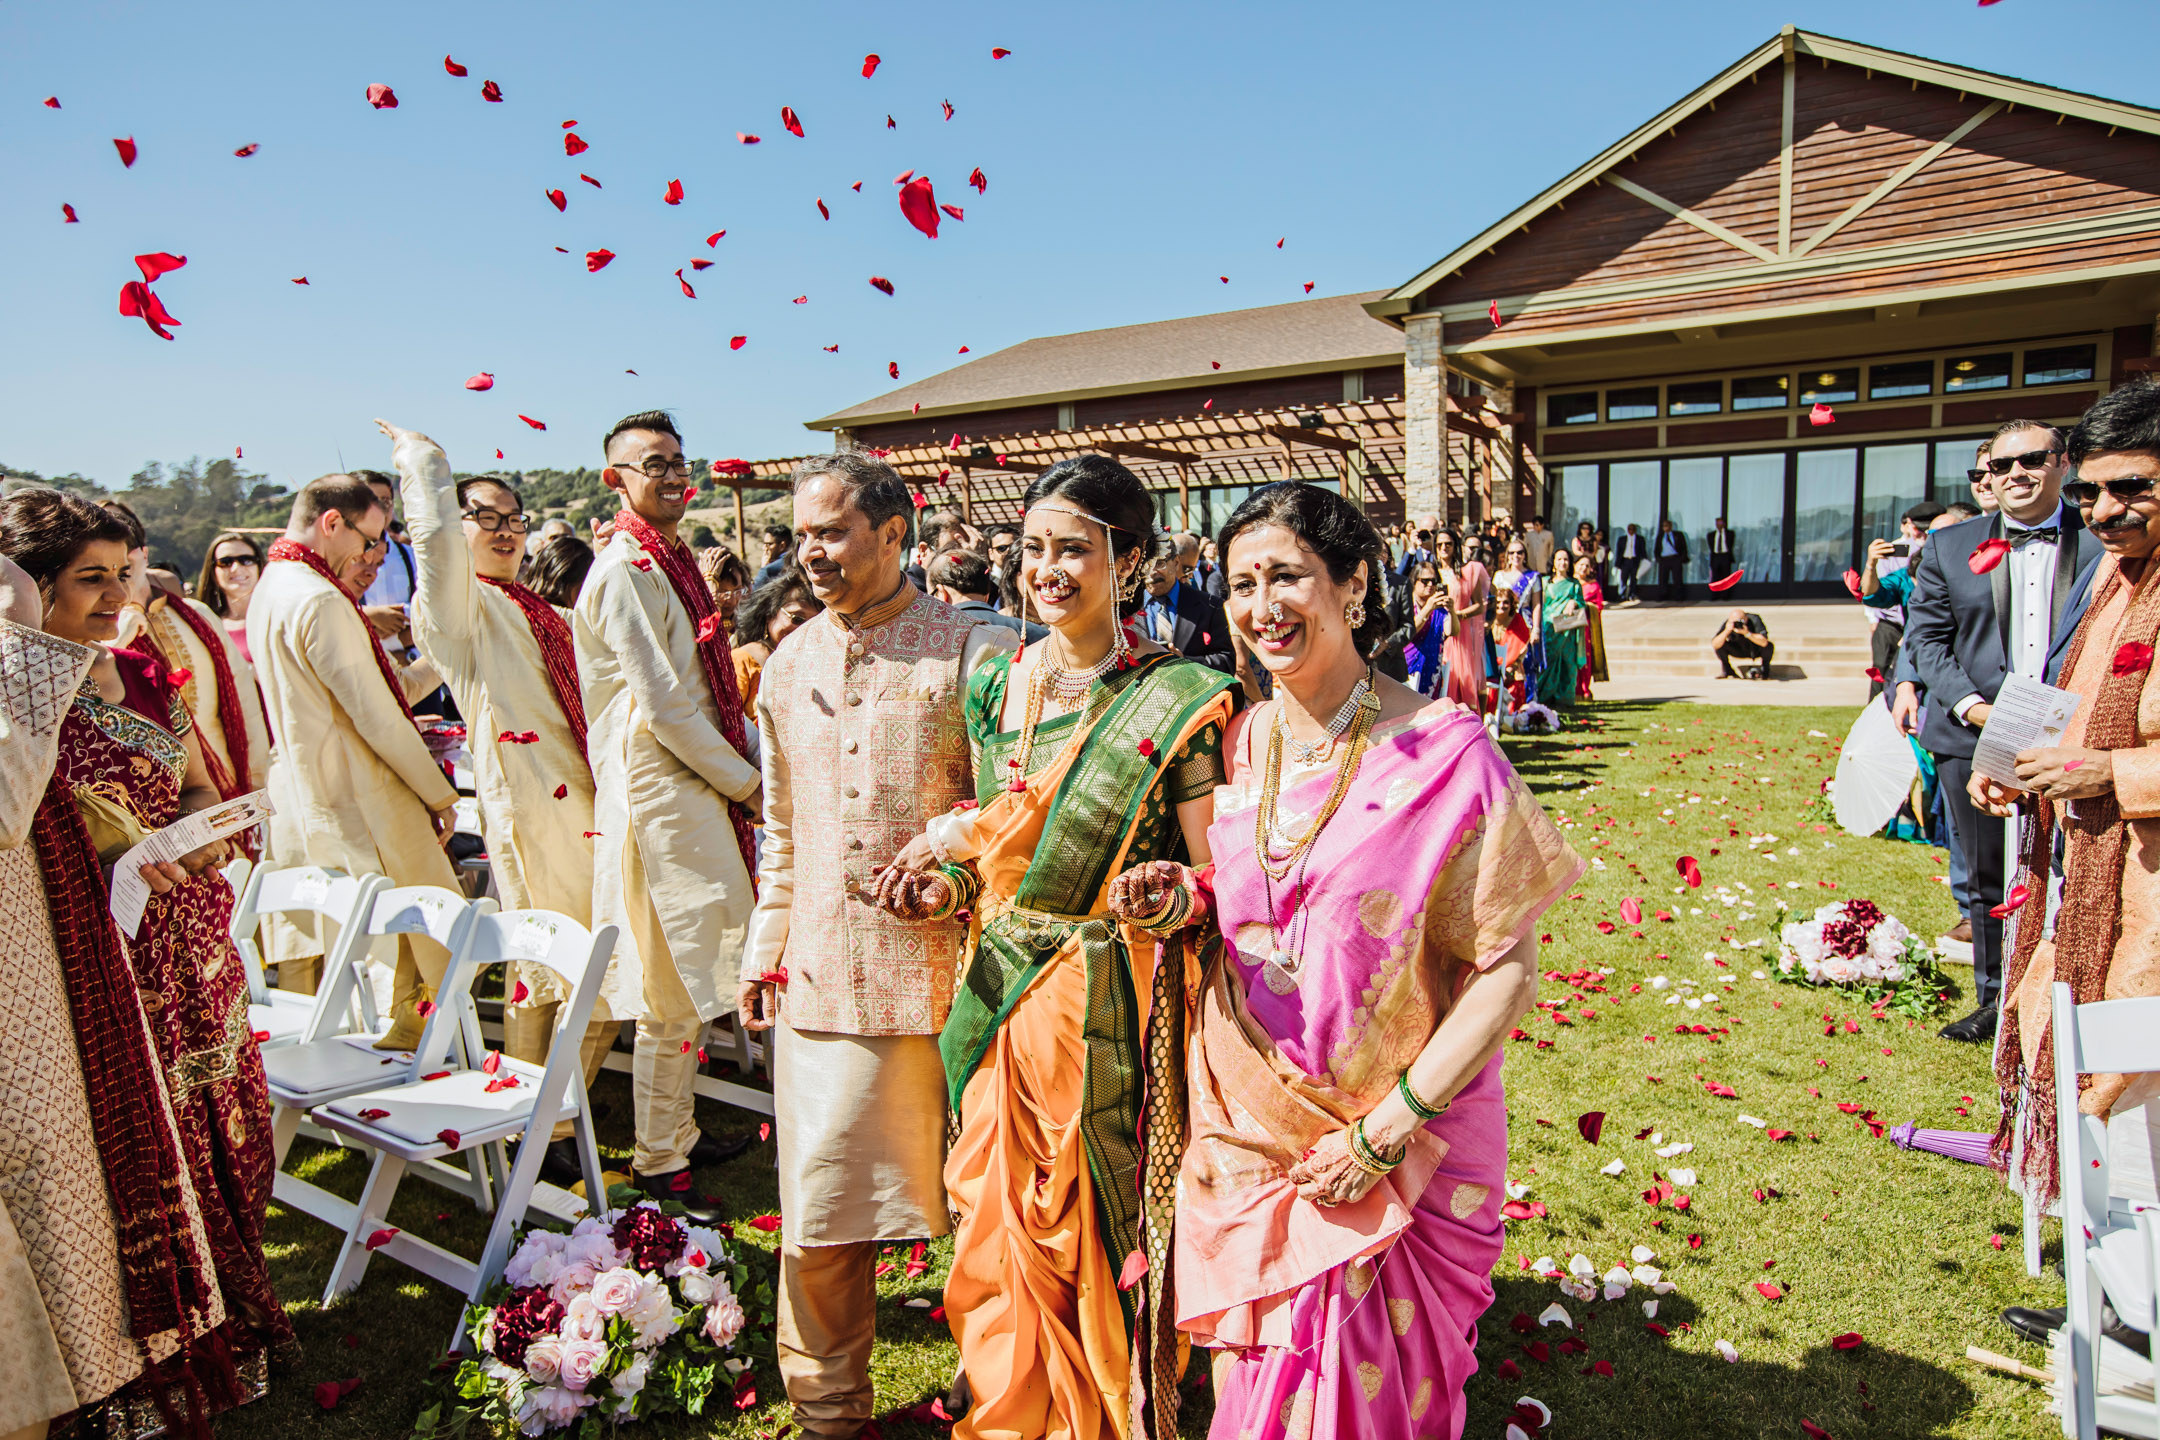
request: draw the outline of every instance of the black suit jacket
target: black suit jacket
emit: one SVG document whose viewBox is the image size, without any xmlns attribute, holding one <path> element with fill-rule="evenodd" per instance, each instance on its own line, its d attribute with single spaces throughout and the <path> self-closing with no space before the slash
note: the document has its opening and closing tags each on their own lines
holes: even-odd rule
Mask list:
<svg viewBox="0 0 2160 1440">
<path fill-rule="evenodd" d="M 1707 553 L 1713 556 L 1731 556 L 1734 552 L 1734 535 L 1730 530 L 1720 531 L 1714 529 L 1706 535 L 1706 545 Z"/>
<path fill-rule="evenodd" d="M 1223 605 L 1189 582 L 1180 582 L 1169 596 L 1174 617 L 1172 647 L 1178 653 L 1226 674 L 1235 674 L 1235 660 Z M 1138 617 L 1143 632 L 1147 627 L 1144 598 Z"/>
<path fill-rule="evenodd" d="M 1981 516 L 1931 533 L 1916 565 L 1904 641 L 1931 701 L 1920 741 L 1932 754 L 1970 758 L 1978 731 L 1957 718 L 1954 707 L 1970 694 L 1992 703 L 2008 671 L 2011 566 L 2007 557 L 1987 573 L 1975 576 L 1968 563 L 1981 542 L 2003 537 L 2000 516 Z M 2061 514 L 2065 540 L 2057 548 L 2049 652 L 2076 622 L 2067 618 L 2105 548 L 2082 527 L 2076 511 L 2066 506 Z"/>
<path fill-rule="evenodd" d="M 2099 561 L 2095 559 L 2081 565 L 2072 598 L 2052 636 L 2044 674 L 2047 684 L 2062 685 L 2061 667 L 2070 642 L 2093 600 L 2093 588 Z"/>
<path fill-rule="evenodd" d="M 1676 544 L 1677 554 L 1673 558 L 1684 564 L 1690 558 L 1686 534 L 1676 529 L 1670 533 L 1670 537 Z M 1650 538 L 1649 553 L 1653 561 L 1663 563 L 1668 558 L 1663 554 L 1662 547 L 1665 536 L 1661 534 L 1653 534 Z"/>
<path fill-rule="evenodd" d="M 1638 533 L 1623 533 L 1616 543 L 1615 556 L 1621 564 L 1638 563 L 1647 558 L 1649 554 L 1648 537 Z"/>
</svg>

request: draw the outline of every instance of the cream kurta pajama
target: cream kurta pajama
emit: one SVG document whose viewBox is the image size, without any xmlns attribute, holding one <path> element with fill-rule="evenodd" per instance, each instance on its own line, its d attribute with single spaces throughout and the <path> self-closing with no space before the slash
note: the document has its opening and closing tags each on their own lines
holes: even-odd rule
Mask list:
<svg viewBox="0 0 2160 1440">
<path fill-rule="evenodd" d="M 880 1243 L 943 1234 L 950 1227 L 942 1178 L 946 1132 L 944 1073 L 938 1046 L 967 932 L 966 921 L 903 923 L 873 906 L 874 872 L 957 802 L 973 798 L 973 776 L 963 708 L 967 678 L 982 659 L 1012 650 L 1018 636 L 928 597 L 904 582 L 898 594 L 847 623 L 830 609 L 783 640 L 763 669 L 756 716 L 764 740 L 765 816 L 758 905 L 742 967 L 743 980 L 786 969 L 774 1040 L 774 1082 L 782 1222 L 778 1360 L 797 1417 L 808 1436 L 853 1436 L 871 1415 L 876 1253 Z"/>
<path fill-rule="evenodd" d="M 515 599 L 477 577 L 465 538 L 450 464 L 440 447 L 407 439 L 393 450 L 418 571 L 411 615 L 415 642 L 450 689 L 467 724 L 467 741 L 495 884 L 504 910 L 538 908 L 556 911 L 592 928 L 594 785 L 585 756 L 552 687 L 531 625 Z M 544 1062 L 565 986 L 547 967 L 520 962 L 513 981 L 527 986 L 528 1002 L 505 1011 L 505 1050 L 514 1058 Z M 611 965 L 583 1045 L 586 1079 L 592 1081 L 619 1025 L 623 966 Z M 532 743 L 501 743 L 504 732 L 533 733 Z M 572 1132 L 564 1121 L 557 1138 Z"/>
<path fill-rule="evenodd" d="M 737 970 L 753 902 L 749 871 L 728 812 L 728 801 L 754 802 L 761 782 L 757 767 L 726 742 L 697 651 L 694 624 L 658 561 L 621 530 L 597 555 L 572 617 L 595 789 L 592 895 L 593 922 L 621 927 L 610 983 L 614 1013 L 638 1018 L 633 1077 L 636 1129 L 635 1169 L 643 1176 L 683 1170 L 699 1133 L 694 1111 L 697 1043 L 706 1022 L 734 1007 Z"/>
<path fill-rule="evenodd" d="M 357 874 L 384 873 L 395 886 L 430 885 L 457 890 L 456 872 L 436 837 L 429 812 L 453 805 L 457 793 L 386 686 L 375 657 L 376 637 L 344 592 L 303 563 L 280 561 L 267 564 L 249 605 L 247 635 L 276 743 L 269 768 L 271 850 L 280 865 L 319 865 Z M 375 941 L 370 957 L 371 979 L 382 1013 L 419 998 L 408 965 L 431 987 L 440 982 L 449 956 L 428 938 L 383 936 Z M 285 964 L 324 954 L 335 925 L 293 924 L 275 916 L 271 929 L 275 957 Z"/>
<path fill-rule="evenodd" d="M 180 689 L 199 740 L 230 776 L 234 773 L 232 746 L 225 734 L 213 659 L 197 632 L 170 611 L 173 606 L 186 606 L 200 617 L 224 647 L 223 654 L 231 670 L 245 728 L 245 747 L 250 763 L 252 788 L 264 785 L 272 745 L 254 668 L 225 630 L 225 621 L 199 601 L 159 593 L 154 595 L 147 616 L 148 633 L 158 649 L 173 665 L 193 672 Z"/>
</svg>

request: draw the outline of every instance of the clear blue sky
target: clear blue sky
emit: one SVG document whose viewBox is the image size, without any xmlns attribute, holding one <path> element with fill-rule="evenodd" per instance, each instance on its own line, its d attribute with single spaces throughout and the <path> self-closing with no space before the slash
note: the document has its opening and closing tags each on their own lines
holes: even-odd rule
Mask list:
<svg viewBox="0 0 2160 1440">
<path fill-rule="evenodd" d="M 905 382 L 1031 336 L 1228 309 L 1394 285 L 1770 36 L 1784 23 L 2148 105 L 2160 104 L 2160 6 L 2139 0 L 1841 0 L 1367 4 L 1199 3 L 980 4 L 136 3 L 0 0 L 0 464 L 119 482 L 146 461 L 232 454 L 284 483 L 388 456 L 369 421 L 379 414 L 441 438 L 459 467 L 591 465 L 611 420 L 650 405 L 676 409 L 694 453 L 764 457 L 814 448 L 801 422 Z M 183 326 L 170 344 L 115 311 L 137 251 L 190 257 L 156 287 Z M 912 168 L 967 214 L 932 242 L 905 225 L 891 180 Z M 566 160 L 560 122 L 574 117 L 592 149 Z M 393 85 L 400 108 L 371 110 L 365 89 Z M 141 159 L 123 170 L 110 141 L 132 135 Z M 620 258 L 589 275 L 582 256 L 604 245 Z M 460 388 L 481 369 L 498 376 L 486 395 Z M 799 111 L 807 139 L 782 129 L 780 106 Z M 660 200 L 673 177 L 688 193 L 678 208 Z M 445 75 L 446 51 L 472 74 Z M 981 166 L 987 195 L 963 184 Z"/>
</svg>

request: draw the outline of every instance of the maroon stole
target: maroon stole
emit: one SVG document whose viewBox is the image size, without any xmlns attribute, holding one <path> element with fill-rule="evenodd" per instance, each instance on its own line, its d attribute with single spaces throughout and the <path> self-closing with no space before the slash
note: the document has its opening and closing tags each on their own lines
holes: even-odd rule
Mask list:
<svg viewBox="0 0 2160 1440">
<path fill-rule="evenodd" d="M 631 537 L 657 562 L 696 626 L 695 644 L 704 676 L 719 713 L 721 734 L 740 756 L 747 753 L 746 724 L 725 629 L 716 615 L 711 597 L 687 546 L 666 540 L 650 523 L 626 508 L 615 517 L 615 530 Z M 729 811 L 745 864 L 754 872 L 754 838 L 749 809 L 730 800 Z"/>
<path fill-rule="evenodd" d="M 223 768 L 207 747 L 204 752 L 223 799 L 229 799 L 252 790 L 249 744 L 245 714 L 241 707 L 236 680 L 226 649 L 229 640 L 181 598 L 166 596 L 166 608 L 193 632 L 212 657 L 215 677 L 218 716 L 232 764 L 229 776 L 216 773 Z M 156 646 L 147 625 L 140 638 L 147 646 Z M 173 669 L 170 656 L 157 655 L 169 673 Z"/>
<path fill-rule="evenodd" d="M 582 757 L 587 753 L 587 728 L 571 630 L 554 606 L 531 589 L 519 583 L 480 576 L 482 582 L 491 585 L 514 601 L 523 613 L 540 652 L 546 676 Z"/>
<path fill-rule="evenodd" d="M 326 579 L 340 595 L 347 599 L 363 626 L 384 682 L 408 721 L 417 724 L 414 714 L 403 693 L 402 686 L 388 657 L 358 601 L 338 580 L 334 572 L 320 556 L 303 544 L 281 537 L 271 545 L 268 554 L 269 562 L 292 561 L 304 564 Z"/>
</svg>

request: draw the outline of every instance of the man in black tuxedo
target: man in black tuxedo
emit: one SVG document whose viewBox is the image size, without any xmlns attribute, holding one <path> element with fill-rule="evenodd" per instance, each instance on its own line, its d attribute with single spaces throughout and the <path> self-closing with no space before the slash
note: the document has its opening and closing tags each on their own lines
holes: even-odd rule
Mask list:
<svg viewBox="0 0 2160 1440">
<path fill-rule="evenodd" d="M 1970 879 L 1967 918 L 1972 926 L 1977 1009 L 1940 1032 L 1949 1039 L 1980 1042 L 1994 1037 L 2002 975 L 2002 922 L 1987 913 L 2003 901 L 2005 886 L 2005 825 L 1976 811 L 1968 793 L 1975 739 L 2006 676 L 2013 671 L 2041 681 L 2057 636 L 2068 632 L 2073 603 L 2104 551 L 2059 497 L 2066 467 L 2061 434 L 2048 425 L 2012 420 L 1996 430 L 1986 463 L 2000 511 L 1933 532 L 1915 567 L 1904 642 L 1930 698 L 1920 742 L 1936 759 L 1955 841 L 1964 849 Z M 1982 544 L 2007 540 L 2009 552 L 1976 575 L 1970 562 Z"/>
<path fill-rule="evenodd" d="M 1659 532 L 1653 541 L 1652 546 L 1660 583 L 1660 600 L 1677 601 L 1685 598 L 1683 579 L 1684 570 L 1689 558 L 1687 539 L 1668 518 L 1660 522 Z"/>
<path fill-rule="evenodd" d="M 1616 564 L 1618 599 L 1623 601 L 1634 599 L 1639 571 L 1648 558 L 1649 552 L 1648 538 L 1641 534 L 1637 524 L 1629 523 L 1624 534 L 1618 540 L 1614 553 Z"/>
<path fill-rule="evenodd" d="M 1236 674 L 1236 659 L 1223 606 L 1185 578 L 1187 563 L 1198 564 L 1198 539 L 1189 535 L 1173 536 L 1177 549 L 1172 555 L 1157 559 L 1149 573 L 1139 622 L 1144 633 L 1170 649 L 1227 674 Z"/>
<path fill-rule="evenodd" d="M 1734 569 L 1734 536 L 1728 528 L 1725 517 L 1721 516 L 1715 520 L 1713 529 L 1705 538 L 1711 582 L 1723 580 Z"/>
</svg>

